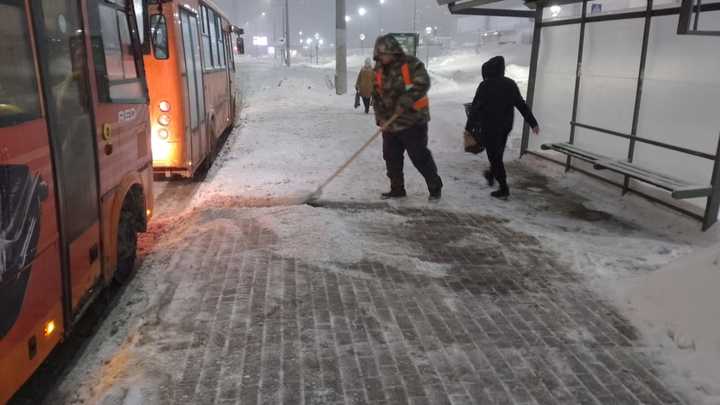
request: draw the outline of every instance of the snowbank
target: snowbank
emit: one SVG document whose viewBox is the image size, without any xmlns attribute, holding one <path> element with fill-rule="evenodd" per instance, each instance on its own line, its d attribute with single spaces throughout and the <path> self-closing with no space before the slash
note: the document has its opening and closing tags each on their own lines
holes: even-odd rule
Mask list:
<svg viewBox="0 0 720 405">
<path fill-rule="evenodd" d="M 720 295 L 717 290 L 720 286 L 720 246 L 713 247 L 697 251 L 659 270 L 630 280 L 621 295 L 624 305 L 631 320 L 643 329 L 646 337 L 652 345 L 662 348 L 665 357 L 678 369 L 678 373 L 689 379 L 706 398 L 697 400 L 710 404 L 720 403 Z"/>
</svg>

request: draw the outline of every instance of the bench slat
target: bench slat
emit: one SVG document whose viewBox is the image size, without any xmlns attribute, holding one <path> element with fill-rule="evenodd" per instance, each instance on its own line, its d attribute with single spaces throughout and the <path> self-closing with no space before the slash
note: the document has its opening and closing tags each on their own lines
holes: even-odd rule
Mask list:
<svg viewBox="0 0 720 405">
<path fill-rule="evenodd" d="M 553 150 L 592 163 L 595 169 L 606 169 L 655 186 L 671 192 L 672 197 L 676 199 L 681 199 L 703 197 L 709 196 L 712 191 L 710 186 L 693 184 L 686 181 L 669 176 L 646 169 L 625 161 L 615 159 L 582 149 L 574 145 L 566 143 L 542 144 L 541 147 L 544 150 Z"/>
</svg>

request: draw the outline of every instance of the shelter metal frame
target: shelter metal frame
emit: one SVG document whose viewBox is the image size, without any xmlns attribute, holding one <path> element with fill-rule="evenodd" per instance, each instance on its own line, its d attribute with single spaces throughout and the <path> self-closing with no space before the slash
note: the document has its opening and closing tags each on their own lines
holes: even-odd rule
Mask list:
<svg viewBox="0 0 720 405">
<path fill-rule="evenodd" d="M 538 152 L 528 150 L 530 134 L 530 129 L 526 122 L 523 126 L 520 155 L 529 154 L 565 166 L 566 170 L 572 169 L 595 178 L 622 188 L 623 194 L 631 192 L 702 221 L 704 230 L 709 229 L 717 220 L 720 209 L 720 135 L 715 155 L 637 136 L 650 32 L 653 17 L 679 15 L 678 34 L 705 35 L 716 35 L 720 36 L 720 32 L 697 30 L 700 12 L 720 11 L 720 3 L 711 3 L 703 4 L 698 0 L 684 0 L 679 7 L 654 8 L 653 0 L 648 0 L 645 10 L 596 15 L 588 15 L 587 3 L 591 0 L 565 0 L 555 1 L 551 4 L 582 3 L 582 11 L 579 17 L 548 21 L 544 21 L 543 14 L 545 7 L 549 3 L 545 1 L 526 1 L 527 10 L 492 8 L 493 4 L 501 3 L 503 0 L 437 0 L 439 5 L 447 5 L 451 14 L 462 15 L 532 18 L 534 22 L 530 60 L 528 84 L 526 99 L 529 106 L 533 107 L 535 95 L 541 37 L 543 28 L 569 25 L 580 25 L 578 47 L 578 51 L 569 143 L 574 144 L 576 127 L 629 140 L 626 162 L 632 163 L 635 156 L 635 149 L 638 142 L 696 157 L 712 160 L 714 165 L 708 194 L 694 197 L 707 197 L 706 207 L 703 215 L 675 205 L 632 187 L 631 178 L 625 174 L 623 183 L 618 183 L 610 179 L 573 165 L 573 157 L 569 156 L 563 162 Z M 589 125 L 577 121 L 577 115 L 583 59 L 585 29 L 588 23 L 633 19 L 642 19 L 644 26 L 631 130 L 628 134 Z"/>
</svg>

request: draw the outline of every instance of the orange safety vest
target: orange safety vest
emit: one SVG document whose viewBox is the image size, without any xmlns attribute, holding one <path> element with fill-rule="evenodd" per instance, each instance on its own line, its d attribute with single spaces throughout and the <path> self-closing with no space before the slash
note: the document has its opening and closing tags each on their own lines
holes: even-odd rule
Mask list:
<svg viewBox="0 0 720 405">
<path fill-rule="evenodd" d="M 413 82 L 410 73 L 409 65 L 405 63 L 401 66 L 401 71 L 406 91 L 410 90 L 413 86 Z M 413 106 L 415 110 L 420 110 L 429 108 L 429 100 L 427 96 L 423 96 L 423 97 L 415 102 Z M 378 93 L 382 96 L 383 87 L 383 83 L 382 70 L 378 69 L 376 72 L 376 82 Z"/>
</svg>

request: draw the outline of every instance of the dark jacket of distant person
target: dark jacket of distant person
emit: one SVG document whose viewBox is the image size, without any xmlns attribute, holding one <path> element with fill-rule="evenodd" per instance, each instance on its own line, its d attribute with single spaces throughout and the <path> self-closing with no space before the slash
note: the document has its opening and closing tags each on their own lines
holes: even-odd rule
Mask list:
<svg viewBox="0 0 720 405">
<path fill-rule="evenodd" d="M 538 128 L 538 123 L 522 96 L 516 83 L 512 79 L 505 77 L 505 59 L 501 56 L 496 56 L 487 61 L 482 67 L 483 80 L 479 85 L 472 103 L 466 126 L 466 130 L 470 131 L 479 127 L 482 134 L 486 137 L 507 137 L 513 128 L 514 118 L 514 107 L 519 110 L 531 128 Z"/>
</svg>

